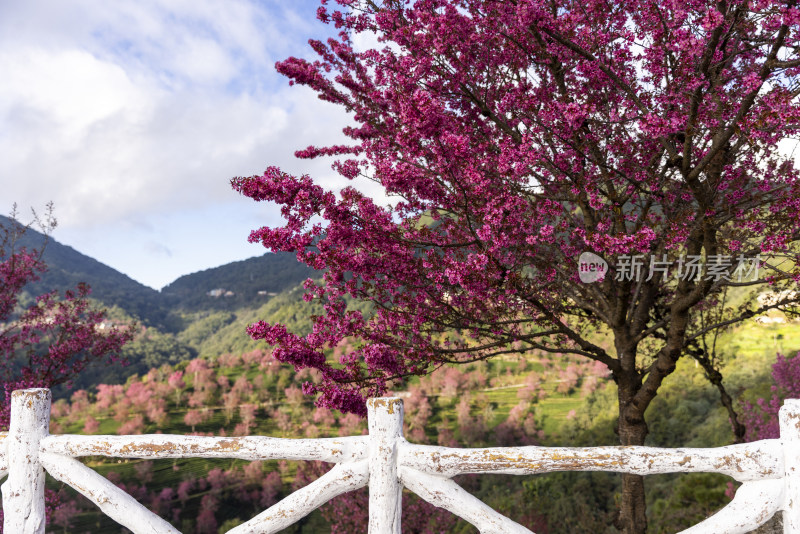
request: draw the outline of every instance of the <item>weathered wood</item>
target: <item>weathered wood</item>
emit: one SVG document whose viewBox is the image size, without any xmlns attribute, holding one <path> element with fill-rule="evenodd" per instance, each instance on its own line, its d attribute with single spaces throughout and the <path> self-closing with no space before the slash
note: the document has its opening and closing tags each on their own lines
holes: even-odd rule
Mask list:
<svg viewBox="0 0 800 534">
<path fill-rule="evenodd" d="M 7 432 L 0 432 L 0 481 L 6 476 L 8 472 L 8 468 L 7 447 L 8 444 L 6 439 L 8 434 Z"/>
<path fill-rule="evenodd" d="M 610 471 L 645 475 L 675 472 L 713 472 L 725 474 L 739 481 L 782 478 L 783 474 L 783 454 L 778 440 L 765 440 L 756 442 L 716 448 L 676 449 L 630 446 L 589 447 L 583 448 L 557 447 L 505 447 L 474 449 L 462 449 L 404 443 L 399 450 L 399 464 L 427 473 L 447 477 L 463 474 L 487 473 L 523 475 L 559 471 Z"/>
<path fill-rule="evenodd" d="M 784 534 L 800 534 L 800 400 L 794 399 L 787 399 L 779 411 L 780 441 L 783 447 L 784 467 L 785 496 L 783 506 L 783 516 Z"/>
<path fill-rule="evenodd" d="M 364 487 L 369 479 L 369 464 L 366 459 L 358 462 L 338 464 L 326 474 L 303 488 L 296 491 L 268 509 L 245 523 L 230 530 L 227 534 L 270 534 L 284 529 L 307 515 L 317 508 L 338 495 Z"/>
<path fill-rule="evenodd" d="M 44 533 L 45 525 L 45 502 L 44 498 L 45 474 L 39 459 L 39 443 L 42 438 L 48 435 L 51 394 L 48 389 L 27 389 L 13 392 L 11 398 L 11 408 L 9 432 L 5 440 L 8 466 L 8 478 L 2 486 L 4 521 L 4 532 L 18 534 L 37 534 Z"/>
<path fill-rule="evenodd" d="M 73 457 L 88 456 L 106 456 L 124 458 L 178 458 L 185 457 L 234 458 L 254 461 L 279 459 L 296 460 L 315 460 L 329 462 L 353 461 L 367 458 L 368 436 L 353 436 L 338 438 L 306 439 L 288 439 L 257 436 L 241 437 L 213 437 L 155 434 L 128 436 L 94 435 L 90 436 L 72 435 L 49 436 L 41 442 L 41 450 Z"/>
<path fill-rule="evenodd" d="M 69 485 L 83 495 L 100 508 L 103 513 L 135 534 L 181 534 L 170 523 L 155 514 L 101 475 L 72 458 L 48 452 L 40 452 L 40 459 L 47 472 L 56 479 Z"/>
<path fill-rule="evenodd" d="M 479 529 L 481 534 L 534 534 L 529 529 L 500 514 L 449 479 L 425 474 L 410 468 L 403 467 L 399 469 L 400 478 L 404 486 L 435 506 L 443 508 L 467 521 Z"/>
<path fill-rule="evenodd" d="M 404 409 L 402 400 L 398 398 L 375 398 L 367 401 L 370 442 L 369 473 L 369 520 L 368 533 L 373 534 L 401 534 L 402 486 L 399 480 L 397 469 L 398 444 L 402 439 Z"/>
</svg>

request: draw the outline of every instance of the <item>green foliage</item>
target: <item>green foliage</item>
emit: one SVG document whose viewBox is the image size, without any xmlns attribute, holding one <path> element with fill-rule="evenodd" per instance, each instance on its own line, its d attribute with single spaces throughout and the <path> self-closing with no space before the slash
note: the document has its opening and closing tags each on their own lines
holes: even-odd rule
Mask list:
<svg viewBox="0 0 800 534">
<path fill-rule="evenodd" d="M 176 336 L 180 341 L 197 348 L 201 347 L 203 343 L 219 333 L 222 328 L 236 321 L 237 317 L 234 312 L 202 312 L 195 315 L 196 319 L 188 323 L 187 327 Z"/>
<path fill-rule="evenodd" d="M 524 501 L 534 510 L 539 510 L 545 517 L 551 534 L 558 533 L 590 534 L 616 532 L 612 525 L 613 519 L 617 510 L 614 498 L 619 486 L 619 477 L 611 473 L 597 472 L 564 472 L 531 477 L 523 482 Z"/>
<path fill-rule="evenodd" d="M 231 529 L 244 523 L 240 518 L 233 518 L 228 520 L 221 524 L 218 530 L 219 534 L 223 534 L 227 532 Z"/>
<path fill-rule="evenodd" d="M 713 473 L 692 473 L 679 475 L 656 475 L 649 477 L 648 508 L 649 532 L 660 534 L 672 533 L 684 530 L 706 518 L 730 502 L 729 498 L 725 495 L 726 485 L 731 478 Z"/>
<path fill-rule="evenodd" d="M 130 363 L 130 374 L 144 374 L 151 369 L 160 367 L 165 364 L 173 365 L 181 361 L 193 358 L 197 354 L 188 346 L 178 341 L 174 337 L 154 329 L 148 329 L 143 337 L 134 342 L 123 355 L 127 357 Z"/>
<path fill-rule="evenodd" d="M 260 308 L 255 316 L 271 324 L 279 323 L 286 325 L 287 329 L 298 334 L 304 335 L 310 332 L 313 326 L 311 316 L 324 314 L 324 310 L 319 301 L 306 302 L 302 298 L 304 291 L 301 287 L 296 287 L 291 290 L 280 294 Z"/>
<path fill-rule="evenodd" d="M 312 326 L 311 315 L 324 313 L 322 306 L 316 302 L 306 302 L 302 299 L 303 289 L 298 286 L 274 297 L 257 309 L 240 308 L 234 311 L 227 311 L 184 313 L 181 320 L 188 326 L 177 334 L 177 340 L 192 347 L 200 357 L 212 359 L 227 353 L 238 354 L 262 347 L 263 343 L 252 340 L 246 332 L 247 326 L 259 320 L 263 320 L 270 323 L 280 322 L 286 324 L 293 331 L 300 333 L 308 333 Z"/>
<path fill-rule="evenodd" d="M 560 438 L 556 440 L 552 440 L 552 434 L 548 434 L 547 444 L 555 446 L 567 445 L 574 446 L 612 446 L 619 445 L 619 439 L 615 432 L 617 413 L 616 407 L 617 389 L 613 382 L 607 382 L 604 387 L 583 398 L 583 405 L 576 409 L 576 414 L 574 418 L 561 420 L 558 434 Z M 555 400 L 545 399 L 544 405 Z"/>
</svg>

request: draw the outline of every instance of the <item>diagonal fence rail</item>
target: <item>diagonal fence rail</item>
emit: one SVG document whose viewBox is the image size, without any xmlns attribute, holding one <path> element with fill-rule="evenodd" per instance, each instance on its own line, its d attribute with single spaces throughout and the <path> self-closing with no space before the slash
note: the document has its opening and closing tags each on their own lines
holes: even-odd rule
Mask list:
<svg viewBox="0 0 800 534">
<path fill-rule="evenodd" d="M 0 435 L 0 478 L 8 476 L 2 487 L 5 532 L 33 534 L 44 533 L 44 494 L 45 472 L 77 490 L 100 508 L 102 512 L 136 534 L 179 533 L 176 528 L 75 458 L 85 456 L 105 456 L 119 458 L 172 458 L 183 457 L 232 458 L 248 460 L 318 460 L 337 464 L 328 473 L 232 530 L 231 534 L 275 533 L 287 527 L 338 495 L 369 485 L 369 533 L 374 534 L 399 534 L 401 530 L 401 499 L 404 486 L 435 506 L 447 509 L 477 527 L 482 534 L 519 533 L 533 534 L 530 530 L 495 511 L 451 480 L 455 475 L 484 473 L 528 475 L 558 471 L 607 471 L 645 475 L 674 472 L 713 472 L 727 475 L 742 483 L 731 503 L 712 516 L 680 534 L 736 534 L 749 532 L 769 520 L 777 511 L 783 511 L 785 534 L 800 534 L 800 400 L 787 400 L 780 411 L 781 438 L 716 448 L 592 447 L 585 448 L 528 446 L 466 449 L 411 444 L 402 437 L 403 405 L 399 398 L 377 398 L 368 400 L 369 435 L 321 439 L 290 439 L 255 436 L 230 438 L 170 435 L 104 436 L 50 435 L 48 431 L 51 395 L 47 388 L 13 391 L 9 433 Z"/>
</svg>

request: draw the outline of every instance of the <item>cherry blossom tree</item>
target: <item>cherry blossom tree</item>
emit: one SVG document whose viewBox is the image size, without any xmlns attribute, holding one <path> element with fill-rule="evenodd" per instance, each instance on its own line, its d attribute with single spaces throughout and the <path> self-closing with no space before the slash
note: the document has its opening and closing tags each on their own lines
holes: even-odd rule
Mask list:
<svg viewBox="0 0 800 534">
<path fill-rule="evenodd" d="M 25 285 L 40 279 L 40 274 L 48 269 L 41 257 L 45 244 L 39 249 L 27 249 L 16 245 L 31 225 L 25 226 L 17 222 L 15 209 L 8 227 L 0 223 L 0 378 L 4 393 L 0 401 L 0 428 L 7 428 L 9 422 L 10 396 L 14 390 L 37 387 L 51 387 L 68 382 L 90 364 L 101 361 L 118 361 L 121 346 L 132 339 L 132 327 L 101 330 L 97 327 L 105 320 L 105 311 L 92 308 L 89 303 L 90 287 L 81 283 L 73 290 L 66 290 L 62 297 L 55 291 L 38 296 L 30 306 L 21 306 L 19 299 Z M 57 224 L 52 215 L 52 206 L 48 206 L 47 216 L 43 219 L 36 217 L 35 221 L 46 237 Z"/>
<path fill-rule="evenodd" d="M 144 415 L 136 414 L 117 428 L 117 434 L 122 435 L 141 434 L 145 427 Z"/>
<path fill-rule="evenodd" d="M 124 397 L 124 385 L 115 385 L 99 384 L 97 385 L 96 402 L 96 407 L 102 410 L 106 410 L 118 402 L 118 400 Z"/>
<path fill-rule="evenodd" d="M 702 345 L 706 335 L 766 311 L 796 302 L 800 272 L 800 178 L 794 163 L 777 145 L 800 130 L 800 13 L 794 0 L 653 2 L 456 0 L 338 0 L 339 9 L 322 2 L 317 18 L 338 28 L 338 38 L 309 42 L 319 57 L 314 61 L 292 57 L 277 64 L 278 71 L 350 113 L 354 123 L 343 130 L 351 143 L 298 150 L 298 158 L 335 157 L 333 168 L 346 179 L 372 181 L 383 187 L 391 202 L 378 202 L 353 187 L 328 192 L 309 176 L 293 176 L 271 166 L 260 176 L 233 178 L 232 187 L 250 198 L 280 204 L 285 226 L 254 230 L 249 239 L 276 251 L 295 251 L 300 261 L 325 272 L 322 283 L 306 282 L 307 300 L 319 299 L 326 310 L 306 336 L 290 332 L 285 325 L 259 322 L 248 328 L 251 336 L 276 346 L 272 357 L 301 368 L 318 368 L 323 379 L 303 386 L 322 405 L 364 415 L 366 397 L 384 393 L 393 382 L 443 366 L 528 350 L 579 355 L 606 366 L 618 387 L 620 444 L 643 445 L 648 434 L 645 413 L 680 357 L 695 357 L 722 393 L 723 384 Z M 619 528 L 629 534 L 646 531 L 644 477 L 623 475 Z M 768 304 L 731 307 L 726 299 L 730 289 L 768 284 L 779 298 Z M 325 353 L 349 338 L 357 341 L 334 362 Z M 345 297 L 374 304 L 368 314 L 348 306 Z M 373 34 L 380 44 L 368 50 L 354 46 Z M 597 332 L 608 332 L 614 344 L 597 343 Z"/>
<path fill-rule="evenodd" d="M 158 427 L 160 427 L 168 421 L 167 404 L 165 399 L 160 397 L 151 397 L 145 407 L 147 418 Z"/>
<path fill-rule="evenodd" d="M 196 531 L 199 534 L 216 534 L 217 532 L 218 525 L 214 514 L 219 507 L 219 500 L 211 494 L 203 496 L 201 501 L 200 512 L 197 518 Z"/>
<path fill-rule="evenodd" d="M 208 419 L 209 412 L 201 410 L 190 409 L 184 416 L 184 422 L 186 425 L 191 427 L 191 430 L 194 434 L 196 425 L 200 424 L 204 422 Z"/>
<path fill-rule="evenodd" d="M 778 414 L 784 400 L 788 398 L 800 398 L 800 357 L 796 354 L 788 356 L 779 353 L 772 367 L 771 377 L 773 383 L 770 388 L 770 396 L 757 398 L 754 403 L 746 400 L 742 400 L 742 419 L 746 428 L 745 440 L 752 441 L 766 439 L 776 439 L 780 437 Z"/>
<path fill-rule="evenodd" d="M 239 407 L 239 414 L 241 421 L 240 423 L 236 425 L 233 435 L 238 435 L 245 436 L 250 435 L 251 431 L 255 425 L 258 408 L 255 404 L 244 404 Z"/>
<path fill-rule="evenodd" d="M 186 383 L 183 379 L 183 371 L 174 371 L 169 375 L 167 384 L 170 388 L 174 390 L 175 394 L 175 402 L 176 406 L 180 406 L 180 402 L 182 390 L 186 387 Z"/>
<path fill-rule="evenodd" d="M 97 432 L 99 428 L 99 421 L 90 415 L 87 415 L 85 421 L 83 431 L 84 434 L 93 434 Z"/>
<path fill-rule="evenodd" d="M 63 529 L 62 532 L 69 532 L 71 525 L 72 519 L 76 517 L 81 510 L 77 502 L 73 500 L 70 500 L 55 509 L 52 514 L 53 523 Z"/>
<path fill-rule="evenodd" d="M 187 373 L 191 373 L 193 377 L 192 387 L 194 392 L 189 396 L 188 405 L 191 407 L 201 407 L 209 404 L 218 388 L 218 385 L 215 378 L 216 374 L 214 370 L 210 368 L 206 361 L 199 359 L 195 359 L 188 364 L 186 369 Z"/>
</svg>

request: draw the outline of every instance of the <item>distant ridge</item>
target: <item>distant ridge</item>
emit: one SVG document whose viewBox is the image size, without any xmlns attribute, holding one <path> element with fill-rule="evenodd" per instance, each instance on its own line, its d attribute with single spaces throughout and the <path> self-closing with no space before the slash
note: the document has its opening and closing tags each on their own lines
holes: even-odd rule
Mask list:
<svg viewBox="0 0 800 534">
<path fill-rule="evenodd" d="M 51 236 L 47 240 L 43 257 L 48 267 L 47 271 L 41 274 L 41 279 L 26 286 L 25 291 L 34 296 L 53 290 L 63 291 L 74 287 L 80 282 L 87 282 L 92 290 L 91 297 L 101 302 L 106 306 L 117 306 L 147 324 L 159 324 L 165 319 L 167 312 L 159 292 L 136 281 L 124 274 L 66 245 L 60 243 Z M 29 249 L 40 249 L 45 242 L 45 235 L 30 227 L 15 246 Z M 7 227 L 16 223 L 10 218 L 0 215 L 0 224 Z"/>
<path fill-rule="evenodd" d="M 148 326 L 155 326 L 166 331 L 174 331 L 174 313 L 182 310 L 190 312 L 221 310 L 234 311 L 241 308 L 258 308 L 275 295 L 294 288 L 307 278 L 319 276 L 319 272 L 299 262 L 293 253 L 269 253 L 182 276 L 159 291 L 139 283 L 126 275 L 58 241 L 51 236 L 47 240 L 43 258 L 49 270 L 41 275 L 41 280 L 28 285 L 25 290 L 30 297 L 54 290 L 63 291 L 74 287 L 80 282 L 87 282 L 92 289 L 91 297 L 108 307 L 116 306 Z M 45 242 L 45 236 L 31 227 L 15 246 L 39 250 Z M 0 224 L 7 227 L 15 223 L 10 218 L 0 215 Z"/>
<path fill-rule="evenodd" d="M 274 295 L 293 288 L 308 278 L 319 276 L 319 272 L 299 262 L 294 254 L 285 252 L 263 254 L 263 255 L 182 276 L 161 290 L 161 294 L 166 297 L 171 308 L 178 308 L 193 311 L 203 309 L 234 309 L 244 307 L 258 307 Z"/>
</svg>

